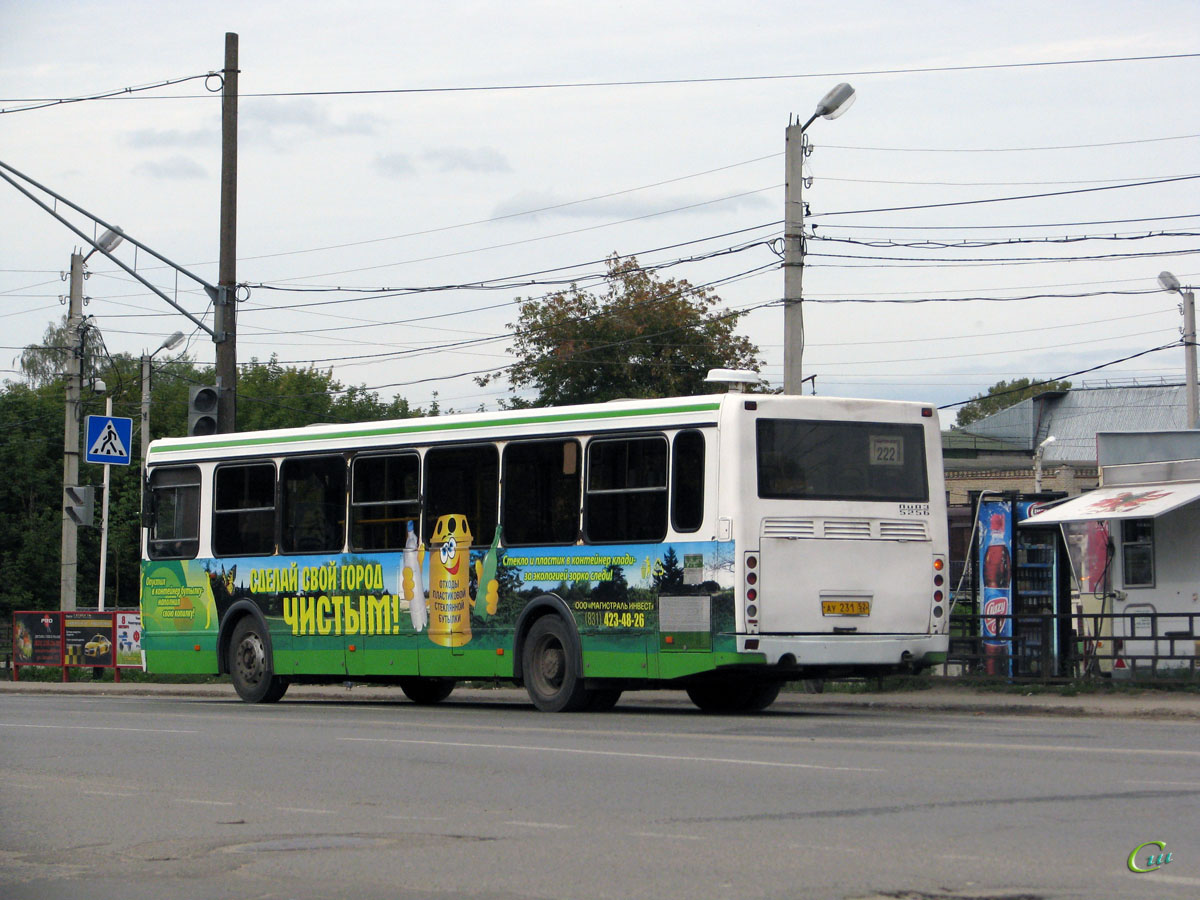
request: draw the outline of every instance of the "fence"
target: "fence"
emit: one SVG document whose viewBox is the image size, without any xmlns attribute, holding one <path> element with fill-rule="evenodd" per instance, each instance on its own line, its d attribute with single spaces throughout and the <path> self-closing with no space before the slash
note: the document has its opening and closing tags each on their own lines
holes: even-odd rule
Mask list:
<svg viewBox="0 0 1200 900">
<path fill-rule="evenodd" d="M 987 617 L 995 621 L 994 634 L 981 635 L 979 613 L 963 611 L 952 616 L 949 653 L 940 673 L 947 676 L 995 678 L 1018 682 L 1046 682 L 1109 678 L 1164 683 L 1198 679 L 1200 648 L 1197 629 L 1200 613 L 1151 613 L 1140 610 L 1128 612 L 1082 613 L 1065 614 L 1037 613 Z"/>
</svg>

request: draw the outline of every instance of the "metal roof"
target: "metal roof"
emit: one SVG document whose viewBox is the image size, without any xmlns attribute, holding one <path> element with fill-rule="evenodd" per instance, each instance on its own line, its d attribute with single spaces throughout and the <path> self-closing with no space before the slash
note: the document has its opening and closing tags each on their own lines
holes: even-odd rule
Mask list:
<svg viewBox="0 0 1200 900">
<path fill-rule="evenodd" d="M 1043 463 L 1097 463 L 1096 436 L 1097 432 L 1174 431 L 1186 429 L 1186 392 L 1184 384 L 1082 388 L 1044 393 L 970 424 L 964 431 L 1020 447 L 1031 454 L 1046 437 L 1053 435 L 1056 440 L 1045 448 Z"/>
</svg>

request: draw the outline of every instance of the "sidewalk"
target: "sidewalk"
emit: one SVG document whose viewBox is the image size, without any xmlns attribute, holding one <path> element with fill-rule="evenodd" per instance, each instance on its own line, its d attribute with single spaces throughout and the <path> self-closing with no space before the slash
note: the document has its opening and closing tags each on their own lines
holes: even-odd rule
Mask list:
<svg viewBox="0 0 1200 900">
<path fill-rule="evenodd" d="M 1103 688 L 1069 697 L 1056 693 L 1021 693 L 1016 690 L 991 690 L 962 686 L 936 686 L 926 690 L 867 693 L 847 693 L 829 689 L 820 695 L 786 690 L 770 709 L 792 712 L 830 710 L 895 710 L 935 714 L 1050 715 L 1200 719 L 1200 693 L 1126 689 L 1112 691 Z M 153 696 L 238 701 L 231 684 L 194 685 L 76 681 L 70 683 L 2 680 L 0 693 L 101 695 L 119 697 Z M 367 685 L 292 685 L 283 701 L 387 702 L 408 703 L 398 687 Z M 525 690 L 513 687 L 482 688 L 459 687 L 447 702 L 529 705 Z M 693 708 L 684 691 L 627 691 L 617 708 Z"/>
</svg>

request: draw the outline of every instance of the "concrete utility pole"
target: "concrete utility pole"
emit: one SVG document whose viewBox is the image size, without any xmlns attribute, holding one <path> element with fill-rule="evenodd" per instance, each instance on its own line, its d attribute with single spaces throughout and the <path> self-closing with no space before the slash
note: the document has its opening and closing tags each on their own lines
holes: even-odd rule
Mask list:
<svg viewBox="0 0 1200 900">
<path fill-rule="evenodd" d="M 830 119 L 837 118 L 852 104 L 855 96 L 854 90 L 848 83 L 840 83 L 823 97 L 812 116 L 802 125 L 797 121 L 787 126 L 785 138 L 785 173 L 786 177 L 784 247 L 784 394 L 802 394 L 802 361 L 804 342 L 802 283 L 804 253 L 803 230 L 804 210 L 802 197 L 803 175 L 803 159 L 806 154 L 804 134 L 809 125 L 819 116 Z"/>
<path fill-rule="evenodd" d="M 215 304 L 215 371 L 218 394 L 218 433 L 236 431 L 237 356 L 236 349 L 236 269 L 238 75 L 238 34 L 225 33 L 225 67 L 223 73 L 222 130 L 222 155 L 218 297 Z"/>
<path fill-rule="evenodd" d="M 1194 292 L 1192 288 L 1182 286 L 1176 277 L 1168 271 L 1162 271 L 1158 277 L 1159 285 L 1166 291 L 1179 293 L 1184 321 L 1182 337 L 1185 353 L 1185 365 L 1187 420 L 1187 429 L 1196 429 L 1200 418 L 1198 399 L 1196 346 L 1196 330 Z"/>
<path fill-rule="evenodd" d="M 77 602 L 78 526 L 67 510 L 66 487 L 78 485 L 80 449 L 79 444 L 82 356 L 80 329 L 82 319 L 84 256 L 76 251 L 71 257 L 69 303 L 66 338 L 68 346 L 66 369 L 66 400 L 64 434 L 64 451 L 61 554 L 60 593 L 60 610 L 75 611 Z"/>
</svg>

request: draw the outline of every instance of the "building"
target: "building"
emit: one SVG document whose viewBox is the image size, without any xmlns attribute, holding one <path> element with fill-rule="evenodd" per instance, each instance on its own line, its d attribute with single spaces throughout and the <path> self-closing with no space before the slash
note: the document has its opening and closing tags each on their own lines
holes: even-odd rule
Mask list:
<svg viewBox="0 0 1200 900">
<path fill-rule="evenodd" d="M 1186 390 L 1183 384 L 1089 386 L 1042 393 L 962 428 L 943 432 L 943 453 L 949 505 L 968 504 L 972 490 L 1034 492 L 1037 479 L 1036 452 L 1050 436 L 1055 439 L 1043 447 L 1041 462 L 1041 491 L 1062 491 L 1072 497 L 1099 484 L 1096 435 L 1101 432 L 1159 432 L 1186 429 Z"/>
</svg>

